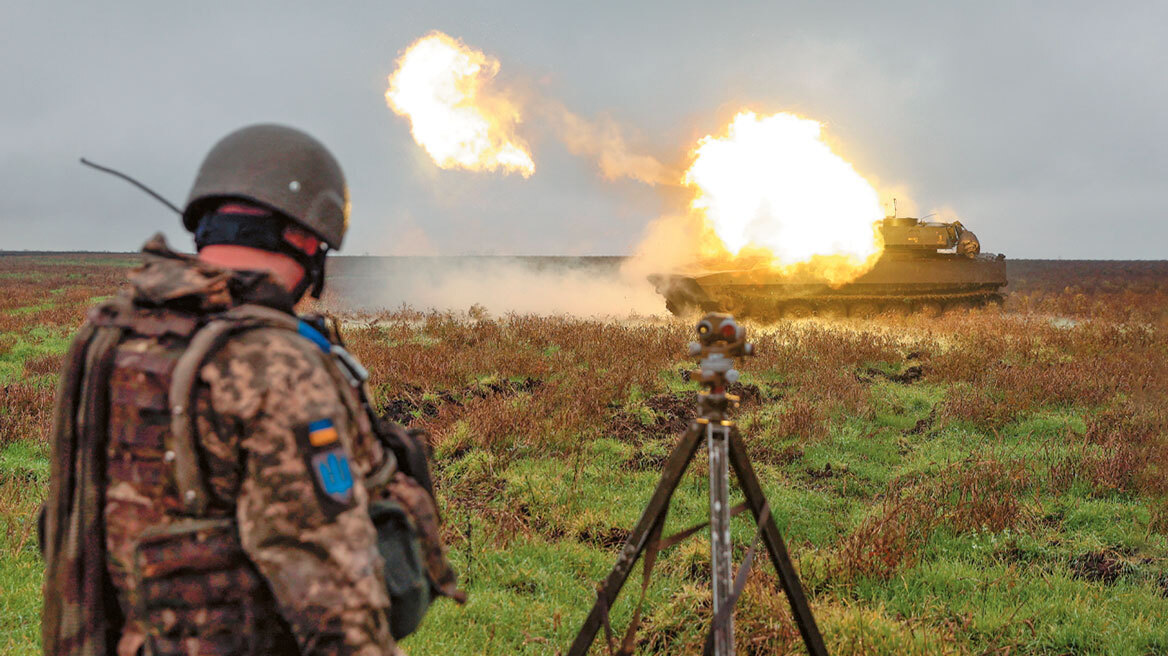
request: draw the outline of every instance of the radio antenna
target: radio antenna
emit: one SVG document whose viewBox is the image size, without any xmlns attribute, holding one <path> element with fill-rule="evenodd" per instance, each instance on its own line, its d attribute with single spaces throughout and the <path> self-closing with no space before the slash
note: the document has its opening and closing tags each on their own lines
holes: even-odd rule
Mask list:
<svg viewBox="0 0 1168 656">
<path fill-rule="evenodd" d="M 126 174 L 110 168 L 97 164 L 82 157 L 80 161 L 82 164 L 103 172 L 113 175 L 130 183 L 165 205 L 170 209 L 181 216 L 183 213 L 181 209 L 165 198 L 142 183 Z"/>
</svg>

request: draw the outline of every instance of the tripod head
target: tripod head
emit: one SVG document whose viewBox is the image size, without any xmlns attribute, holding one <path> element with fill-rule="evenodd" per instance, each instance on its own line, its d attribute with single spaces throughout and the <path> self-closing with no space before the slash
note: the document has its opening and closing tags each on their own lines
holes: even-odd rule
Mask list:
<svg viewBox="0 0 1168 656">
<path fill-rule="evenodd" d="M 690 377 L 708 388 L 709 393 L 723 394 L 727 386 L 737 381 L 740 373 L 733 367 L 733 358 L 754 355 L 753 345 L 745 340 L 745 327 L 737 323 L 732 315 L 723 313 L 709 313 L 699 321 L 696 327 L 699 341 L 690 343 L 689 354 L 699 358 L 699 370 Z"/>
<path fill-rule="evenodd" d="M 731 404 L 737 408 L 738 397 L 726 393 L 726 388 L 738 380 L 739 372 L 733 368 L 734 358 L 754 355 L 753 345 L 745 340 L 745 328 L 736 322 L 732 315 L 721 313 L 709 313 L 702 318 L 695 328 L 698 334 L 698 341 L 689 345 L 689 354 L 699 358 L 698 370 L 690 375 L 690 380 L 695 380 L 706 388 L 699 394 L 698 413 L 700 422 L 713 422 L 731 425 L 726 419 L 726 413 Z"/>
</svg>

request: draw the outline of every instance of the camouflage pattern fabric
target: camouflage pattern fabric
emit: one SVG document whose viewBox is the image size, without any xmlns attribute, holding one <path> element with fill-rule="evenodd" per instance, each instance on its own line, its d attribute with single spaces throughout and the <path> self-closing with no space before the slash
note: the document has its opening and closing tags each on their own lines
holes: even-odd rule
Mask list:
<svg viewBox="0 0 1168 656">
<path fill-rule="evenodd" d="M 365 417 L 352 415 L 353 391 L 336 385 L 327 356 L 307 340 L 284 329 L 258 328 L 234 336 L 200 369 L 194 407 L 205 483 L 213 498 L 204 518 L 185 517 L 168 466 L 168 409 L 164 392 L 168 377 L 189 336 L 206 316 L 248 302 L 290 312 L 290 296 L 265 275 L 224 271 L 170 251 L 159 235 L 145 246 L 146 264 L 131 274 L 131 291 L 105 305 L 94 317 L 125 332 L 112 356 L 104 499 L 89 498 L 87 504 L 104 503 L 104 533 L 80 534 L 82 553 L 103 550 L 124 621 L 50 622 L 53 617 L 71 617 L 96 596 L 68 592 L 77 579 L 67 574 L 46 579 L 46 632 L 64 636 L 45 641 L 46 653 L 112 654 L 108 646 L 73 649 L 67 639 L 102 625 L 118 638 L 117 653 L 130 655 L 142 648 L 153 654 L 383 654 L 396 652 L 388 627 L 388 602 L 363 480 L 387 459 Z M 76 453 L 68 430 L 58 430 L 53 441 L 57 457 L 46 517 L 47 543 L 57 543 L 70 514 L 54 510 L 70 492 Z M 70 549 L 48 549 L 50 573 L 69 563 Z M 100 642 L 100 633 L 89 633 L 88 643 Z"/>
<path fill-rule="evenodd" d="M 285 330 L 257 328 L 232 339 L 203 370 L 212 415 L 199 418 L 200 430 L 226 425 L 244 428 L 207 449 L 212 458 L 227 461 L 242 449 L 247 455 L 238 490 L 236 513 L 242 547 L 271 587 L 281 611 L 306 653 L 379 653 L 390 641 L 386 619 L 389 605 L 364 485 L 350 484 L 347 495 L 335 495 L 314 469 L 316 453 L 303 445 L 313 422 L 328 421 L 343 454 L 352 464 L 351 477 L 360 483 L 373 467 L 370 458 L 382 455 L 376 441 L 360 434 L 327 370 L 323 354 L 311 343 Z"/>
</svg>

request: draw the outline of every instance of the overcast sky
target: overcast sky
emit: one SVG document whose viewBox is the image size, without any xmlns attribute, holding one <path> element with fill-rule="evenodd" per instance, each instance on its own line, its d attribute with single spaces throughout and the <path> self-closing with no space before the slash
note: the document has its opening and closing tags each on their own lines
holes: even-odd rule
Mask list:
<svg viewBox="0 0 1168 656">
<path fill-rule="evenodd" d="M 858 170 L 884 183 L 905 185 L 919 208 L 950 207 L 980 236 L 984 249 L 1019 258 L 1166 258 L 1168 236 L 1168 2 L 655 3 L 617 2 L 212 2 L 0 0 L 0 249 L 134 250 L 160 227 L 185 249 L 191 243 L 168 211 L 129 185 L 78 165 L 81 155 L 132 173 L 181 205 L 203 155 L 217 138 L 246 123 L 278 121 L 312 132 L 334 151 L 350 179 L 354 215 L 344 254 L 622 254 L 633 249 L 647 223 L 668 207 L 658 191 L 633 182 L 608 182 L 546 135 L 531 135 L 537 173 L 530 178 L 437 170 L 413 142 L 406 122 L 384 105 L 385 80 L 401 50 L 430 30 L 441 30 L 500 59 L 504 79 L 527 80 L 583 116 L 611 115 L 645 151 L 677 163 L 698 137 L 718 130 L 742 106 L 765 112 L 792 110 L 820 120 Z"/>
</svg>

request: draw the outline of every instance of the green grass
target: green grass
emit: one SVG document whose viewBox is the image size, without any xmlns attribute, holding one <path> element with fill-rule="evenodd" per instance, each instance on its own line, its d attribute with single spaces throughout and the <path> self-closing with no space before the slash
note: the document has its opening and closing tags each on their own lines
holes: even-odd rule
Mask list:
<svg viewBox="0 0 1168 656">
<path fill-rule="evenodd" d="M 0 450 L 0 592 L 0 653 L 34 653 L 39 642 L 39 626 L 43 565 L 38 554 L 34 521 L 47 484 L 49 467 L 47 450 L 44 442 L 17 441 Z"/>
<path fill-rule="evenodd" d="M 47 482 L 49 475 L 49 452 L 47 443 L 39 440 L 21 440 L 8 445 L 0 451 L 0 470 L 6 477 L 27 481 L 33 484 L 41 484 Z"/>
<path fill-rule="evenodd" d="M 587 611 L 579 601 L 590 597 L 594 580 L 604 576 L 611 557 L 604 551 L 582 545 L 534 540 L 506 549 L 489 549 L 476 552 L 472 570 L 462 569 L 472 581 L 470 601 L 463 608 L 443 600 L 435 604 L 418 633 L 403 641 L 403 647 L 411 653 L 471 654 L 498 653 L 541 655 L 552 653 L 555 648 L 569 643 Z M 631 614 L 630 603 L 622 603 L 612 610 L 613 621 L 626 623 Z M 659 603 L 670 593 L 662 586 L 655 586 L 651 598 Z M 452 553 L 456 562 L 465 563 L 465 553 Z"/>
<path fill-rule="evenodd" d="M 1056 530 L 1038 523 L 1000 532 L 955 533 L 943 526 L 932 533 L 917 564 L 887 581 L 864 580 L 839 590 L 843 599 L 864 605 L 822 608 L 821 622 L 833 646 L 859 653 L 939 653 L 947 649 L 938 634 L 905 627 L 902 617 L 943 626 L 961 626 L 969 646 L 977 651 L 1010 647 L 1023 653 L 1154 653 L 1168 645 L 1168 604 L 1161 580 L 1167 545 L 1162 535 L 1149 538 L 1147 510 L 1136 500 L 1088 499 L 1073 489 L 1065 494 L 1036 496 L 1038 513 L 1062 518 Z M 657 471 L 628 471 L 625 467 L 637 450 L 630 444 L 600 438 L 588 444 L 578 467 L 563 459 L 519 459 L 497 473 L 505 484 L 498 505 L 521 509 L 533 538 L 512 543 L 510 550 L 476 553 L 470 588 L 474 601 L 464 612 L 442 604 L 406 647 L 446 653 L 548 653 L 548 644 L 563 646 L 570 641 L 594 582 L 605 576 L 616 550 L 587 544 L 599 531 L 632 527 L 657 480 Z M 996 446 L 992 437 L 956 425 L 906 437 L 903 433 L 928 417 L 947 391 L 942 386 L 877 383 L 871 387 L 873 416 L 833 421 L 827 441 L 806 445 L 801 459 L 782 467 L 758 466 L 777 522 L 790 545 L 799 545 L 809 584 L 817 582 L 812 568 L 820 553 L 856 527 L 887 484 L 898 477 L 939 471 L 989 447 L 1017 457 L 1036 457 L 1049 437 L 1082 431 L 1084 410 L 1039 411 L 1008 425 Z M 664 556 L 646 605 L 657 622 L 684 614 L 689 571 L 704 567 L 705 541 L 702 536 Z M 1076 556 L 1101 549 L 1127 549 L 1147 561 L 1137 573 L 1109 584 L 1075 577 L 1067 564 Z M 703 478 L 690 472 L 675 496 L 667 532 L 705 519 L 707 496 Z M 455 479 L 485 466 L 474 449 L 444 472 Z M 740 517 L 732 529 L 739 544 L 750 541 L 754 526 Z M 828 464 L 842 474 L 823 481 L 810 475 Z M 696 638 L 692 630 L 683 630 L 676 645 Z M 453 554 L 461 565 L 468 561 L 464 549 Z M 613 610 L 618 624 L 626 607 Z M 629 393 L 635 407 L 642 394 Z"/>
<path fill-rule="evenodd" d="M 30 654 L 39 653 L 40 637 L 40 619 L 42 603 L 41 587 L 43 578 L 43 564 L 39 556 L 33 534 L 19 552 L 15 551 L 17 544 L 6 537 L 0 537 L 0 591 L 0 647 L 0 654 Z"/>
<path fill-rule="evenodd" d="M 8 311 L 8 314 L 12 316 L 23 316 L 32 314 L 54 308 L 57 304 L 52 301 L 45 301 L 45 302 L 13 309 Z"/>
<path fill-rule="evenodd" d="M 932 534 L 917 564 L 887 581 L 862 580 L 844 588 L 827 581 L 837 600 L 820 607 L 820 621 L 830 645 L 846 653 L 939 653 L 948 648 L 941 632 L 910 626 L 958 626 L 971 649 L 988 650 L 1010 645 L 1023 653 L 1146 654 L 1168 647 L 1168 602 L 1157 587 L 1158 563 L 1112 584 L 1078 579 L 1066 564 L 1077 554 L 1105 548 L 1135 550 L 1154 560 L 1168 555 L 1163 536 L 1149 537 L 1147 510 L 1134 499 L 1097 499 L 1074 487 L 1063 495 L 1037 497 L 1037 514 L 1060 518 L 1056 530 L 1037 526 L 999 534 L 959 535 L 941 528 Z M 631 469 L 641 447 L 602 437 L 583 444 L 577 459 L 523 457 L 506 461 L 476 447 L 440 464 L 441 478 L 452 481 L 492 475 L 501 482 L 501 492 L 488 504 L 500 515 L 518 514 L 523 525 L 506 541 L 486 515 L 447 508 L 446 517 L 461 538 L 451 554 L 471 596 L 465 608 L 439 600 L 419 632 L 403 643 L 410 652 L 456 654 L 545 654 L 569 644 L 592 598 L 594 587 L 612 565 L 621 537 L 635 522 L 658 480 L 659 469 Z M 758 465 L 778 525 L 806 568 L 861 522 L 888 483 L 898 477 L 937 471 L 985 446 L 987 436 L 956 426 L 905 436 L 945 395 L 941 386 L 872 385 L 872 416 L 835 419 L 823 442 L 804 445 L 802 458 L 782 466 Z M 706 539 L 700 535 L 663 556 L 645 605 L 654 627 L 673 626 L 672 650 L 700 639 L 691 606 L 704 597 L 704 584 L 691 578 L 705 567 Z M 16 653 L 34 648 L 41 566 L 31 543 L 14 555 L 11 538 L 0 543 L 0 584 L 4 588 L 0 642 Z M 1036 412 L 1009 426 L 1004 438 L 1023 456 L 1032 456 L 1049 436 L 1083 429 L 1081 411 Z M 703 521 L 708 510 L 701 452 L 674 498 L 667 532 Z M 41 483 L 48 472 L 44 447 L 19 441 L 0 452 L 0 480 Z M 631 615 L 640 577 L 635 572 L 620 603 L 612 610 L 613 624 L 622 628 Z M 738 517 L 732 530 L 739 545 L 749 542 L 755 529 L 747 519 Z M 843 474 L 820 480 L 808 474 L 828 466 Z M 35 500 L 27 499 L 15 514 L 30 517 Z M 671 444 L 668 439 L 657 446 L 661 456 Z M 635 406 L 643 394 L 629 393 Z"/>
<path fill-rule="evenodd" d="M 809 441 L 774 430 L 790 403 L 783 398 L 759 404 L 739 416 L 751 449 L 772 454 L 793 447 L 798 453 L 785 462 L 756 462 L 776 520 L 803 571 L 832 653 L 918 654 L 982 652 L 1132 654 L 1160 653 L 1168 648 L 1168 540 L 1152 529 L 1146 500 L 1134 494 L 1102 493 L 1078 483 L 1063 491 L 1045 486 L 1049 468 L 1071 454 L 1102 453 L 1100 446 L 1081 444 L 1094 407 L 1033 407 L 995 429 L 941 417 L 946 399 L 966 387 L 923 380 L 908 385 L 877 377 L 867 385 L 866 412 L 832 415 L 824 439 Z M 462 520 L 480 540 L 474 547 L 461 540 L 451 555 L 468 576 L 472 602 L 465 610 L 441 603 L 406 648 L 455 654 L 500 653 L 545 654 L 568 645 L 592 597 L 592 590 L 612 566 L 622 533 L 633 526 L 657 481 L 660 463 L 677 436 L 635 444 L 603 437 L 582 444 L 578 456 L 504 458 L 476 446 L 468 424 L 451 432 L 460 459 L 439 466 L 441 480 L 453 481 L 490 475 L 500 482 L 488 511 L 518 521 L 508 536 L 477 514 Z M 899 485 L 936 496 L 937 516 L 917 555 L 888 579 L 841 580 L 830 571 L 836 547 L 877 510 L 888 489 Z M 694 623 L 694 609 L 706 599 L 707 540 L 700 534 L 661 557 L 646 603 L 646 644 L 661 654 L 688 651 L 701 640 L 701 622 Z M 972 463 L 1024 463 L 1017 518 L 1003 531 L 956 528 L 945 504 L 956 499 Z M 666 533 L 705 520 L 708 499 L 701 451 L 674 497 Z M 645 403 L 660 391 L 631 385 L 622 392 L 621 412 L 648 428 L 662 417 Z M 1092 579 L 1074 564 L 1098 553 L 1115 554 L 1123 573 L 1112 580 Z M 629 616 L 640 578 L 635 572 L 612 616 L 619 632 Z M 680 363 L 658 373 L 666 392 L 683 393 L 694 389 L 677 374 Z M 740 550 L 754 536 L 754 524 L 740 516 L 731 529 Z M 782 376 L 756 370 L 743 381 L 760 385 L 782 384 Z M 864 366 L 891 377 L 904 373 L 901 363 L 881 362 Z M 654 459 L 658 467 L 637 465 Z"/>
<path fill-rule="evenodd" d="M 68 330 L 43 326 L 35 326 L 21 334 L 8 335 L 9 345 L 7 349 L 0 351 L 0 384 L 12 383 L 23 378 L 25 361 L 44 356 L 61 356 L 67 351 L 71 339 Z M 52 385 L 56 378 L 45 376 L 41 384 Z"/>
<path fill-rule="evenodd" d="M 860 600 L 879 603 L 898 614 L 924 616 L 938 623 L 954 619 L 967 627 L 973 648 L 988 651 L 1009 645 L 1021 653 L 1077 653 L 1138 654 L 1161 653 L 1168 645 L 1168 600 L 1146 581 L 1122 581 L 1106 586 L 1078 579 L 1056 564 L 1044 566 L 993 563 L 991 547 L 973 542 L 948 551 L 949 558 L 932 558 L 888 584 L 862 583 L 855 589 Z"/>
</svg>

